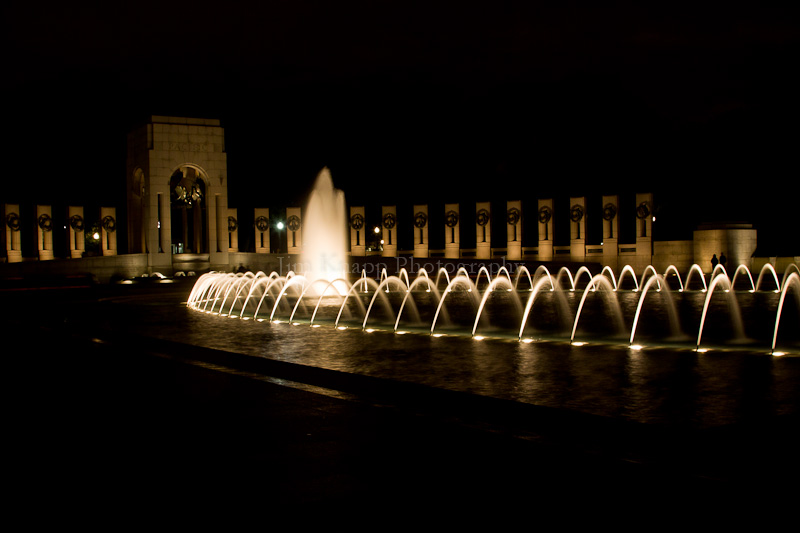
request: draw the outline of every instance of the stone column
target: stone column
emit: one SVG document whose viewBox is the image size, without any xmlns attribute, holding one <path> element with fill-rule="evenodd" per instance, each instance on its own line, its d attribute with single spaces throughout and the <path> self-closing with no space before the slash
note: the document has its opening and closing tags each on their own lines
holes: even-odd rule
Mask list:
<svg viewBox="0 0 800 533">
<path fill-rule="evenodd" d="M 522 256 L 522 205 L 520 200 L 507 202 L 506 220 L 507 226 L 507 251 L 506 255 L 508 260 L 521 260 Z"/>
<path fill-rule="evenodd" d="M 148 234 L 152 234 L 152 238 L 148 241 L 148 251 L 149 255 L 148 262 L 149 265 L 158 265 L 164 262 L 163 258 L 156 254 L 169 254 L 171 263 L 171 215 L 169 203 L 169 194 L 162 192 L 154 192 L 151 196 L 152 203 L 151 208 L 151 217 Z"/>
<path fill-rule="evenodd" d="M 455 259 L 460 257 L 460 227 L 459 204 L 445 204 L 445 258 Z"/>
<path fill-rule="evenodd" d="M 423 258 L 429 257 L 428 222 L 428 205 L 413 205 L 414 213 L 414 257 Z"/>
<path fill-rule="evenodd" d="M 287 217 L 286 230 L 287 228 L 287 250 L 289 254 L 297 254 L 301 253 L 302 247 L 302 227 L 301 208 L 297 207 L 290 207 L 286 209 Z"/>
<path fill-rule="evenodd" d="M 586 218 L 585 197 L 570 197 L 570 256 L 572 261 L 579 262 L 585 261 L 586 255 Z"/>
<path fill-rule="evenodd" d="M 637 222 L 636 226 L 637 240 L 641 238 L 649 240 L 652 235 L 653 209 L 652 194 L 636 194 L 636 201 L 637 205 L 636 212 Z"/>
<path fill-rule="evenodd" d="M 603 208 L 602 216 L 603 218 L 603 232 L 602 236 L 603 256 L 603 261 L 605 265 L 610 267 L 616 271 L 618 267 L 619 220 L 617 215 L 619 200 L 617 195 L 602 196 Z"/>
<path fill-rule="evenodd" d="M 112 207 L 101 207 L 100 211 L 101 223 L 101 248 L 103 256 L 112 256 L 117 255 L 117 236 L 116 232 L 117 228 L 116 209 Z"/>
<path fill-rule="evenodd" d="M 350 232 L 350 250 L 351 256 L 355 256 L 362 257 L 366 255 L 366 244 L 365 209 L 362 205 L 355 207 L 350 207 L 350 216 L 349 220 Z"/>
<path fill-rule="evenodd" d="M 538 202 L 538 227 L 539 231 L 538 246 L 538 256 L 540 261 L 552 261 L 554 256 L 554 220 L 553 199 L 540 199 Z"/>
<path fill-rule="evenodd" d="M 52 233 L 53 225 L 51 206 L 37 205 L 36 213 L 37 219 L 37 228 L 38 256 L 40 260 L 50 260 L 54 259 L 53 246 L 53 237 Z"/>
<path fill-rule="evenodd" d="M 85 250 L 85 221 L 83 215 L 83 207 L 77 206 L 69 206 L 68 211 L 69 244 L 70 258 L 81 258 Z"/>
<path fill-rule="evenodd" d="M 254 208 L 254 215 L 255 249 L 255 253 L 270 253 L 270 231 L 269 208 Z"/>
<path fill-rule="evenodd" d="M 238 236 L 239 226 L 237 212 L 236 208 L 228 208 L 227 211 L 228 244 L 227 248 L 228 252 L 239 252 L 238 243 Z"/>
<path fill-rule="evenodd" d="M 650 264 L 653 252 L 652 245 L 653 215 L 653 198 L 651 193 L 644 193 L 642 194 L 636 194 L 636 263 L 635 267 L 637 271 L 642 271 Z"/>
<path fill-rule="evenodd" d="M 19 214 L 19 204 L 5 204 L 4 213 L 5 217 L 4 221 L 5 225 L 6 242 L 5 240 L 7 260 L 9 263 L 22 262 L 21 247 L 21 226 Z"/>
<path fill-rule="evenodd" d="M 382 257 L 397 257 L 397 230 L 396 226 L 397 220 L 396 206 L 382 206 Z"/>
<path fill-rule="evenodd" d="M 476 259 L 491 259 L 491 206 L 490 202 L 477 202 L 476 207 Z"/>
</svg>

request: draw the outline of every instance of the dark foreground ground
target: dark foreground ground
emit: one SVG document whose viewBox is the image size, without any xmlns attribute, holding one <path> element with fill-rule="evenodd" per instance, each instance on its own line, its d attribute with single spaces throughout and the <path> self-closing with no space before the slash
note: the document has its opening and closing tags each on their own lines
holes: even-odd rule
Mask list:
<svg viewBox="0 0 800 533">
<path fill-rule="evenodd" d="M 342 375 L 149 339 L 120 339 L 98 331 L 67 331 L 55 320 L 8 311 L 20 294 L 5 293 L 3 336 L 7 339 L 4 355 L 6 485 L 12 489 L 8 510 L 66 522 L 110 515 L 135 520 L 152 513 L 189 514 L 202 520 L 204 513 L 228 508 L 233 515 L 263 514 L 264 519 L 289 512 L 295 521 L 318 519 L 320 511 L 348 515 L 354 523 L 379 516 L 381 528 L 415 516 L 461 523 L 488 516 L 497 524 L 510 517 L 524 517 L 533 525 L 540 519 L 611 524 L 642 514 L 659 522 L 699 515 L 730 518 L 742 510 L 765 509 L 756 502 L 768 497 L 773 515 L 779 498 L 795 496 L 800 451 L 796 417 L 766 420 L 760 426 L 730 427 L 695 435 L 629 425 L 614 421 Z M 76 292 L 49 293 L 66 299 Z"/>
</svg>

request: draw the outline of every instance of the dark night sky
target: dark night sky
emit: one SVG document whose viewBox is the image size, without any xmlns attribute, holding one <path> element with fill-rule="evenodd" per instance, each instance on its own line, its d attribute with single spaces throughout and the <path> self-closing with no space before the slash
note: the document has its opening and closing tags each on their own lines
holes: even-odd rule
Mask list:
<svg viewBox="0 0 800 533">
<path fill-rule="evenodd" d="M 757 224 L 762 241 L 788 223 L 787 190 L 797 179 L 798 11 L 765 2 L 391 2 L 387 1 L 321 2 L 299 0 L 263 2 L 261 8 L 240 1 L 200 2 L 96 2 L 94 7 L 11 1 L 2 5 L 2 29 L 6 177 L 0 190 L 11 201 L 24 201 L 34 194 L 46 201 L 110 203 L 123 193 L 126 131 L 148 114 L 220 117 L 226 128 L 231 205 L 246 209 L 255 205 L 282 206 L 302 203 L 319 169 L 326 164 L 351 203 L 375 203 L 496 200 L 608 193 L 655 192 L 665 238 L 682 238 L 702 220 L 748 220 Z"/>
</svg>

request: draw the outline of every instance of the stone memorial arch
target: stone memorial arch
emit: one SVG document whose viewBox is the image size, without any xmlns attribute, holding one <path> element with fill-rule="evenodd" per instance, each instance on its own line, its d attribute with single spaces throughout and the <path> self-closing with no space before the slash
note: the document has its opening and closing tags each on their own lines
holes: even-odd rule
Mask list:
<svg viewBox="0 0 800 533">
<path fill-rule="evenodd" d="M 131 132 L 128 137 L 127 194 L 128 238 L 130 252 L 147 254 L 148 268 L 154 270 L 197 270 L 227 266 L 229 249 L 228 220 L 227 159 L 224 143 L 224 132 L 219 120 L 160 116 L 151 116 L 145 124 Z"/>
</svg>

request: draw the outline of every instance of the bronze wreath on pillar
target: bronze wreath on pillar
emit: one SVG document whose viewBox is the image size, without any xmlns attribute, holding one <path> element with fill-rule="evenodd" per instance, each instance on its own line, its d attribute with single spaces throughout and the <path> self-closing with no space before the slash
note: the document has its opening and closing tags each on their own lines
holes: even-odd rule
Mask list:
<svg viewBox="0 0 800 533">
<path fill-rule="evenodd" d="M 233 232 L 237 230 L 238 226 L 238 222 L 236 218 L 232 216 L 228 216 L 228 230 L 229 232 Z"/>
<path fill-rule="evenodd" d="M 421 229 L 425 227 L 427 223 L 427 215 L 423 212 L 419 212 L 415 214 L 414 222 L 414 226 Z"/>
<path fill-rule="evenodd" d="M 395 226 L 396 222 L 396 218 L 394 214 L 392 213 L 386 213 L 383 217 L 382 221 L 383 225 L 386 229 L 391 229 Z"/>
<path fill-rule="evenodd" d="M 490 214 L 488 210 L 484 209 L 480 209 L 476 214 L 476 221 L 479 226 L 485 226 L 489 223 L 490 219 Z"/>
<path fill-rule="evenodd" d="M 352 229 L 358 230 L 362 229 L 364 225 L 364 217 L 359 213 L 354 213 L 350 218 L 350 225 Z"/>
<path fill-rule="evenodd" d="M 446 213 L 445 218 L 445 222 L 448 227 L 454 227 L 458 224 L 459 218 L 459 214 L 455 211 L 451 210 Z"/>
<path fill-rule="evenodd" d="M 48 232 L 52 230 L 52 218 L 47 214 L 43 214 L 38 217 L 38 225 L 44 232 Z"/>
<path fill-rule="evenodd" d="M 6 226 L 13 231 L 19 231 L 20 227 L 20 219 L 18 214 L 14 212 L 6 214 Z"/>
<path fill-rule="evenodd" d="M 646 201 L 641 203 L 640 203 L 636 210 L 636 216 L 640 219 L 644 219 L 648 217 L 650 213 L 650 209 L 649 205 Z"/>
<path fill-rule="evenodd" d="M 266 231 L 269 227 L 269 220 L 264 215 L 257 217 L 255 221 L 255 225 L 258 230 L 262 232 Z"/>
<path fill-rule="evenodd" d="M 113 216 L 107 216 L 102 219 L 102 227 L 111 234 L 116 230 L 116 222 Z"/>
<path fill-rule="evenodd" d="M 552 216 L 552 210 L 547 206 L 542 206 L 538 212 L 538 219 L 540 223 L 545 224 L 549 222 Z"/>
<path fill-rule="evenodd" d="M 79 215 L 72 215 L 69 220 L 69 224 L 72 229 L 79 232 L 83 230 L 85 226 L 83 217 Z"/>
</svg>

